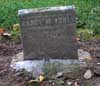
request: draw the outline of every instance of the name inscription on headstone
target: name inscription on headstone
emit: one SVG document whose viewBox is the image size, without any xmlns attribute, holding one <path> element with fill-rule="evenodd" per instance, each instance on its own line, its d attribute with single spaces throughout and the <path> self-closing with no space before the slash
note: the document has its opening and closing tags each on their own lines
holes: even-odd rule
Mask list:
<svg viewBox="0 0 100 86">
<path fill-rule="evenodd" d="M 59 17 L 55 16 L 41 17 L 38 16 L 37 18 L 28 18 L 23 21 L 22 24 L 23 27 L 30 26 L 48 26 L 52 25 L 65 24 L 70 24 L 75 23 L 75 22 L 74 18 L 70 15 L 67 15 L 67 17 L 65 16 L 66 17 L 61 16 L 57 16 Z"/>
<path fill-rule="evenodd" d="M 56 7 L 57 10 L 53 10 L 53 9 L 48 11 L 48 9 L 44 11 L 38 11 L 38 9 L 35 13 L 33 9 L 31 12 L 20 14 L 20 20 L 22 36 L 23 44 L 24 53 L 25 59 L 30 59 L 28 58 L 35 59 L 51 58 L 54 59 L 76 59 L 77 57 L 77 51 L 75 31 L 76 29 L 75 10 L 72 8 L 64 7 L 64 9 L 58 9 L 61 7 Z M 24 11 L 25 13 L 25 10 L 21 10 Z"/>
</svg>

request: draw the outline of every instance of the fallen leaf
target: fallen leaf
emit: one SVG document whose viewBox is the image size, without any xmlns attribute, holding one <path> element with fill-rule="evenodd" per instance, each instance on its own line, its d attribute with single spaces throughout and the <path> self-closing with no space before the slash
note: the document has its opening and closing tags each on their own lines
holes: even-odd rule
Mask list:
<svg viewBox="0 0 100 86">
<path fill-rule="evenodd" d="M 3 34 L 5 31 L 3 28 L 0 28 L 0 34 Z"/>
<path fill-rule="evenodd" d="M 41 82 L 46 78 L 42 75 L 40 75 L 39 78 L 39 82 Z"/>
<path fill-rule="evenodd" d="M 14 24 L 13 26 L 13 30 L 19 31 L 20 27 L 20 25 L 18 24 Z"/>
<path fill-rule="evenodd" d="M 92 61 L 92 58 L 90 57 L 85 57 L 85 61 L 88 61 L 86 62 L 91 61 Z"/>
<path fill-rule="evenodd" d="M 7 32 L 5 32 L 1 35 L 4 36 L 9 36 L 7 37 L 11 36 L 11 34 Z"/>
</svg>

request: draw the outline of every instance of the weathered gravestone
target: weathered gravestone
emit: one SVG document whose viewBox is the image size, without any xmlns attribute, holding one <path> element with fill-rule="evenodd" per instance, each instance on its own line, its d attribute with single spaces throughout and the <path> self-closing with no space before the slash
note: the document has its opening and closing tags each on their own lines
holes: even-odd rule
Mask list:
<svg viewBox="0 0 100 86">
<path fill-rule="evenodd" d="M 63 6 L 61 7 L 55 7 L 45 8 L 31 9 L 27 9 L 19 10 L 19 14 L 21 29 L 22 39 L 23 43 L 24 57 L 26 59 L 32 59 L 36 60 L 45 59 L 77 59 L 77 50 L 76 33 L 75 35 L 76 27 L 76 21 L 75 10 L 73 6 Z"/>
</svg>

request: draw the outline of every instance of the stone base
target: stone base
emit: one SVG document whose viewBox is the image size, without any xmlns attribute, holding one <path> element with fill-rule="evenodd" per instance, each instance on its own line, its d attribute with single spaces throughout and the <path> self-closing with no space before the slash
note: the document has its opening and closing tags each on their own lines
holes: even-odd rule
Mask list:
<svg viewBox="0 0 100 86">
<path fill-rule="evenodd" d="M 76 70 L 77 67 L 80 67 L 81 60 L 84 61 L 85 57 L 89 56 L 90 57 L 89 53 L 82 50 L 78 50 L 78 56 L 79 56 L 77 60 L 73 59 L 75 60 L 71 59 L 50 59 L 49 61 L 47 60 L 42 59 L 44 60 L 24 60 L 23 53 L 23 52 L 20 53 L 15 56 L 12 57 L 11 67 L 12 67 L 17 70 L 24 69 L 29 72 L 34 73 L 32 74 L 36 77 L 40 75 L 40 74 L 44 74 L 44 73 L 49 76 L 52 76 L 50 75 L 54 74 L 58 72 L 65 71 L 71 71 L 72 69 Z"/>
<path fill-rule="evenodd" d="M 70 68 L 70 64 L 71 65 L 79 64 L 79 61 L 77 60 L 62 60 L 56 59 L 52 59 L 48 61 L 42 60 L 26 60 L 24 61 L 12 62 L 11 65 L 12 68 L 18 70 L 24 69 L 29 72 L 33 73 L 33 76 L 37 77 L 41 74 L 44 74 L 50 76 L 56 74 L 58 72 L 64 71 L 65 68 L 68 69 Z"/>
</svg>

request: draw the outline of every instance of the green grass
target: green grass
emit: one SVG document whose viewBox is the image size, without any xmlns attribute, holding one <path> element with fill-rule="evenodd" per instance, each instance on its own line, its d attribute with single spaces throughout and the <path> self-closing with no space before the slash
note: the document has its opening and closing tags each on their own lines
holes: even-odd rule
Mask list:
<svg viewBox="0 0 100 86">
<path fill-rule="evenodd" d="M 18 10 L 21 9 L 36 8 L 43 7 L 58 6 L 73 5 L 75 5 L 76 9 L 77 19 L 78 17 L 77 24 L 78 28 L 93 28 L 91 29 L 99 28 L 100 23 L 96 20 L 98 16 L 98 20 L 100 17 L 100 12 L 99 8 L 97 12 L 94 13 L 96 14 L 92 14 L 91 12 L 94 8 L 98 9 L 96 8 L 100 7 L 100 0 L 0 0 L 0 27 L 8 28 L 9 27 L 16 23 L 19 23 L 18 16 Z M 92 26 L 96 26 L 96 23 L 98 27 L 94 27 Z"/>
<path fill-rule="evenodd" d="M 99 38 L 100 38 L 100 0 L 0 0 L 0 28 L 4 28 L 9 30 L 14 34 L 14 38 L 12 39 L 16 39 L 16 37 L 20 36 L 15 31 L 13 32 L 12 27 L 13 24 L 19 23 L 18 12 L 19 9 L 24 9 L 35 8 L 46 7 L 57 6 L 61 6 L 74 5 L 76 8 L 77 24 L 77 28 L 79 28 L 77 32 L 77 35 L 80 35 L 80 36 L 81 40 L 82 41 L 86 40 L 86 41 L 94 37 Z M 80 34 L 82 34 L 81 36 Z"/>
</svg>

